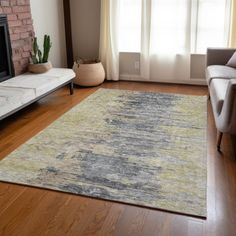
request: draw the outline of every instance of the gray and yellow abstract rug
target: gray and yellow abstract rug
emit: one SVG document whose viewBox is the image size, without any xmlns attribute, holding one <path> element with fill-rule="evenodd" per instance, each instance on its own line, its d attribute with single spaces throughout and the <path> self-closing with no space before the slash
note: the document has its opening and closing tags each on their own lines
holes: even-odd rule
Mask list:
<svg viewBox="0 0 236 236">
<path fill-rule="evenodd" d="M 206 97 L 126 91 L 121 90 L 100 89 L 64 115 L 44 130 L 24 144 L 0 162 L 0 181 L 9 182 L 55 190 L 154 208 L 202 217 L 206 217 L 206 192 L 207 176 L 206 153 L 206 128 L 207 116 Z"/>
</svg>

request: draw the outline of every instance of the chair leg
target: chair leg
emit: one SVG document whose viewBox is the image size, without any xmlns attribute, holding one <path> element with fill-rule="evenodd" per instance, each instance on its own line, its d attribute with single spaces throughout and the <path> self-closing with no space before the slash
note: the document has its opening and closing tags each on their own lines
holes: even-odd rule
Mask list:
<svg viewBox="0 0 236 236">
<path fill-rule="evenodd" d="M 217 150 L 220 151 L 221 149 L 221 140 L 222 142 L 223 133 L 218 131 L 217 138 Z"/>
</svg>

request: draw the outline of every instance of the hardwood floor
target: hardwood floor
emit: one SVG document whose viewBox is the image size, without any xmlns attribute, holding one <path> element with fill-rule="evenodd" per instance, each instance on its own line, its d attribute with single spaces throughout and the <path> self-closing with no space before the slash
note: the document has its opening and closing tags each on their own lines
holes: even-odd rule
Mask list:
<svg viewBox="0 0 236 236">
<path fill-rule="evenodd" d="M 0 183 L 0 236 L 37 236 L 46 235 L 50 236 L 109 235 L 125 236 L 130 235 L 154 235 L 167 236 L 171 235 L 182 236 L 186 235 L 191 236 L 205 235 L 214 236 L 230 236 L 236 235 L 236 162 L 233 155 L 233 146 L 230 136 L 224 135 L 222 146 L 223 154 L 216 152 L 216 132 L 210 104 L 208 100 L 208 149 L 207 153 L 208 163 L 208 216 L 206 220 L 174 214 L 128 205 L 99 200 L 57 192 L 10 184 Z M 74 95 L 70 97 L 68 89 L 64 88 L 12 116 L 0 122 L 0 160 L 4 157 L 54 121 L 60 116 L 99 88 L 76 88 Z M 110 88 L 149 91 L 174 93 L 198 95 L 207 95 L 207 87 L 129 82 L 106 82 L 101 87 Z"/>
</svg>

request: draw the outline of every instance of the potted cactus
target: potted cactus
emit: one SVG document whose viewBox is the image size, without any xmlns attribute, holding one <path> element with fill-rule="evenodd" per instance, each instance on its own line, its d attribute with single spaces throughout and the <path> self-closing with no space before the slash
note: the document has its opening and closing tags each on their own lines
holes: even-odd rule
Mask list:
<svg viewBox="0 0 236 236">
<path fill-rule="evenodd" d="M 52 68 L 52 65 L 50 61 L 48 61 L 49 53 L 52 46 L 52 44 L 50 40 L 50 36 L 49 35 L 45 35 L 44 37 L 43 50 L 43 54 L 42 52 L 39 48 L 37 40 L 37 37 L 34 38 L 32 46 L 31 63 L 30 63 L 28 68 L 30 72 L 35 73 L 43 73 L 47 71 Z"/>
</svg>

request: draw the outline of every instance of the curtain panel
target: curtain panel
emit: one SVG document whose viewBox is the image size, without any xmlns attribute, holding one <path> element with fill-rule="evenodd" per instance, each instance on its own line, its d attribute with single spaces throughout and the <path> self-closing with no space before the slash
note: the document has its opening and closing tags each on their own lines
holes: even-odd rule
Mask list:
<svg viewBox="0 0 236 236">
<path fill-rule="evenodd" d="M 149 79 L 153 81 L 161 81 L 186 80 L 190 78 L 190 23 L 189 18 L 191 10 L 191 5 L 189 0 L 151 0 L 150 25 L 150 31 L 146 33 L 150 34 L 149 47 L 149 60 L 141 62 L 147 64 L 146 67 L 149 67 Z M 146 45 L 146 42 L 142 40 L 142 44 Z"/>
<path fill-rule="evenodd" d="M 119 24 L 119 0 L 101 0 L 101 15 L 100 36 L 100 40 L 99 57 L 104 67 L 106 74 L 106 79 L 109 80 L 119 80 Z"/>
<path fill-rule="evenodd" d="M 132 10 L 137 18 L 137 10 L 141 10 L 140 21 L 141 34 L 135 45 L 140 41 L 140 46 L 138 50 L 140 54 L 140 79 L 145 81 L 147 80 L 168 82 L 185 81 L 190 79 L 190 67 L 191 53 L 205 54 L 206 47 L 236 45 L 236 37 L 235 22 L 236 18 L 235 9 L 235 0 L 102 0 L 101 19 L 100 54 L 100 58 L 106 70 L 107 79 L 112 80 L 119 80 L 119 53 L 121 50 L 120 45 L 126 43 L 125 48 L 129 48 L 128 42 L 132 51 L 132 40 L 128 40 L 128 34 L 135 32 L 131 29 L 132 21 L 132 11 L 125 16 L 120 11 L 125 9 L 125 4 L 129 4 L 129 10 L 132 3 L 136 10 Z M 124 21 L 127 21 L 128 28 L 124 30 L 125 26 Z M 123 35 L 125 35 L 124 40 L 120 43 Z M 134 26 L 138 26 L 136 18 Z"/>
<path fill-rule="evenodd" d="M 231 17 L 230 32 L 229 46 L 231 47 L 235 47 L 236 49 L 236 0 L 234 0 L 232 1 L 231 12 Z"/>
</svg>

